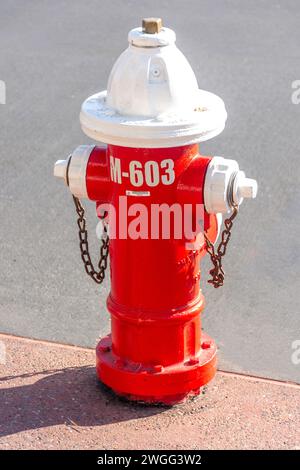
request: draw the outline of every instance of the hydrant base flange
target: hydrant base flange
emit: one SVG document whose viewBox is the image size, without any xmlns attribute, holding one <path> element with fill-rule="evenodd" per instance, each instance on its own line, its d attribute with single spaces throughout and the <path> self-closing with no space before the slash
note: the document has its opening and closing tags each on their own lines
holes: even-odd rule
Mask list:
<svg viewBox="0 0 300 470">
<path fill-rule="evenodd" d="M 111 389 L 118 395 L 122 396 L 131 400 L 149 403 L 172 405 L 184 401 L 185 399 L 199 394 L 200 388 L 210 381 L 214 376 L 216 372 L 216 354 L 217 350 L 215 342 L 206 334 L 202 332 L 202 347 L 198 356 L 192 357 L 184 362 L 164 367 L 160 365 L 148 365 L 135 363 L 120 358 L 114 354 L 110 335 L 101 339 L 96 349 L 97 369 L 97 373 L 99 380 Z"/>
</svg>

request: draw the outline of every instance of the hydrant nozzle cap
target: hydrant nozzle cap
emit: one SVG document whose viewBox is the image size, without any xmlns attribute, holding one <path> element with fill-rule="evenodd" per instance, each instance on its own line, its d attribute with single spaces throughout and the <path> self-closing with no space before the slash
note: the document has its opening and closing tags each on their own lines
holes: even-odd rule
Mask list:
<svg viewBox="0 0 300 470">
<path fill-rule="evenodd" d="M 241 204 L 244 198 L 254 199 L 257 194 L 258 185 L 256 180 L 246 177 L 245 173 L 239 169 L 239 165 L 235 160 L 223 158 L 219 156 L 215 156 L 211 160 L 207 168 L 204 187 L 204 196 L 205 208 L 208 213 L 226 213 L 231 211 L 234 206 Z"/>
</svg>

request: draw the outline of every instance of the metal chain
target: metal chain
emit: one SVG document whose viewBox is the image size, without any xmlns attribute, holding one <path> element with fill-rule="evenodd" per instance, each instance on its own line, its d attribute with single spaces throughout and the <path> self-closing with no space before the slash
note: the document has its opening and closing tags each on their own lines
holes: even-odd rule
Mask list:
<svg viewBox="0 0 300 470">
<path fill-rule="evenodd" d="M 100 250 L 100 259 L 98 265 L 99 271 L 95 270 L 90 255 L 89 250 L 87 229 L 86 228 L 85 211 L 80 201 L 77 197 L 73 196 L 73 200 L 75 205 L 78 216 L 77 222 L 79 229 L 79 236 L 81 256 L 86 272 L 97 284 L 101 284 L 105 277 L 105 271 L 107 267 L 109 251 L 109 246 L 108 225 L 106 221 L 107 211 L 100 217 L 102 221 L 103 225 L 103 232 L 101 240 L 102 244 Z"/>
<path fill-rule="evenodd" d="M 235 206 L 231 215 L 229 218 L 225 219 L 224 223 L 225 227 L 223 231 L 221 236 L 221 240 L 216 251 L 213 244 L 208 238 L 205 233 L 204 236 L 207 247 L 207 251 L 210 255 L 213 267 L 209 272 L 212 278 L 207 281 L 211 284 L 216 288 L 223 286 L 224 280 L 225 272 L 222 265 L 222 260 L 226 253 L 227 246 L 231 236 L 231 230 L 233 225 L 233 221 L 238 213 L 238 206 Z"/>
<path fill-rule="evenodd" d="M 78 217 L 77 222 L 79 229 L 79 236 L 81 256 L 86 272 L 97 284 L 101 284 L 105 277 L 105 272 L 108 264 L 109 246 L 108 226 L 106 221 L 107 211 L 100 217 L 103 223 L 103 233 L 101 241 L 102 243 L 100 250 L 100 259 L 98 265 L 99 270 L 96 271 L 91 260 L 89 250 L 87 229 L 86 228 L 85 211 L 80 201 L 77 197 L 73 196 L 73 199 Z M 222 233 L 220 242 L 216 251 L 213 244 L 204 233 L 204 236 L 207 247 L 207 251 L 210 255 L 213 267 L 209 272 L 212 277 L 207 281 L 210 283 L 216 288 L 223 286 L 225 273 L 222 264 L 222 260 L 226 253 L 228 243 L 231 237 L 231 230 L 233 225 L 233 221 L 238 213 L 238 206 L 235 206 L 232 215 L 224 221 L 225 228 Z"/>
</svg>

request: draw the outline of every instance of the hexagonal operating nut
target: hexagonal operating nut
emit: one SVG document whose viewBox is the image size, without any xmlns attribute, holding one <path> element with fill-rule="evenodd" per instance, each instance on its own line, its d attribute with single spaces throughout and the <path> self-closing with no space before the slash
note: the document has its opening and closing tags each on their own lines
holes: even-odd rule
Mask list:
<svg viewBox="0 0 300 470">
<path fill-rule="evenodd" d="M 57 160 L 54 166 L 54 176 L 60 178 L 64 180 L 65 184 L 69 184 L 67 182 L 67 171 L 69 159 L 70 157 L 68 159 L 64 160 Z"/>
<path fill-rule="evenodd" d="M 235 204 L 240 205 L 244 198 L 249 198 L 254 199 L 257 194 L 258 185 L 256 180 L 246 177 L 244 171 L 239 171 L 235 176 L 233 181 L 232 188 L 232 198 Z"/>
<path fill-rule="evenodd" d="M 144 18 L 142 21 L 142 31 L 148 34 L 155 34 L 160 32 L 162 28 L 162 22 L 161 18 L 156 18 L 153 17 L 149 18 Z"/>
</svg>

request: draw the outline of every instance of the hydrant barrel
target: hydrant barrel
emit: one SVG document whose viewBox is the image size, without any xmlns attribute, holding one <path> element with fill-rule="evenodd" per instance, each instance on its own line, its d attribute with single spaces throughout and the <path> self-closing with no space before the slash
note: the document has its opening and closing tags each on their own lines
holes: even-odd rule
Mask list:
<svg viewBox="0 0 300 470">
<path fill-rule="evenodd" d="M 112 332 L 109 336 L 101 340 L 97 349 L 97 372 L 102 381 L 120 394 L 136 400 L 170 403 L 179 401 L 190 394 L 198 393 L 201 386 L 214 376 L 216 368 L 216 344 L 201 331 L 201 315 L 204 305 L 204 300 L 199 286 L 200 274 L 199 264 L 204 248 L 204 241 L 197 251 L 187 250 L 185 235 L 176 240 L 172 235 L 166 238 L 149 236 L 155 217 L 153 208 L 163 212 L 164 217 L 176 217 L 176 213 L 168 212 L 172 205 L 183 209 L 185 201 L 193 199 L 203 205 L 201 182 L 198 191 L 194 194 L 190 187 L 194 173 L 191 167 L 195 164 L 199 171 L 198 178 L 204 182 L 205 169 L 211 158 L 199 156 L 197 145 L 162 149 L 134 149 L 108 145 L 108 153 L 114 160 L 121 159 L 121 172 L 127 174 L 134 153 L 134 159 L 144 166 L 149 162 L 167 162 L 171 154 L 174 167 L 174 182 L 170 185 L 158 185 L 151 188 L 151 195 L 144 195 L 150 190 L 146 182 L 139 187 L 139 191 L 131 193 L 132 187 L 126 176 L 121 182 L 115 184 L 111 202 L 119 215 L 117 230 L 125 227 L 130 232 L 130 221 L 122 222 L 122 218 L 128 211 L 124 204 L 141 211 L 144 207 L 147 219 L 148 233 L 144 232 L 139 238 L 120 236 L 110 240 L 111 278 L 111 290 L 107 304 L 111 317 Z M 205 217 L 205 226 L 213 240 L 216 236 L 217 226 L 215 215 Z M 127 191 L 129 194 L 125 200 L 120 199 Z M 211 346 L 202 350 L 201 343 Z M 177 226 L 182 225 L 181 221 L 177 222 Z M 136 215 L 129 211 L 129 215 Z"/>
</svg>

